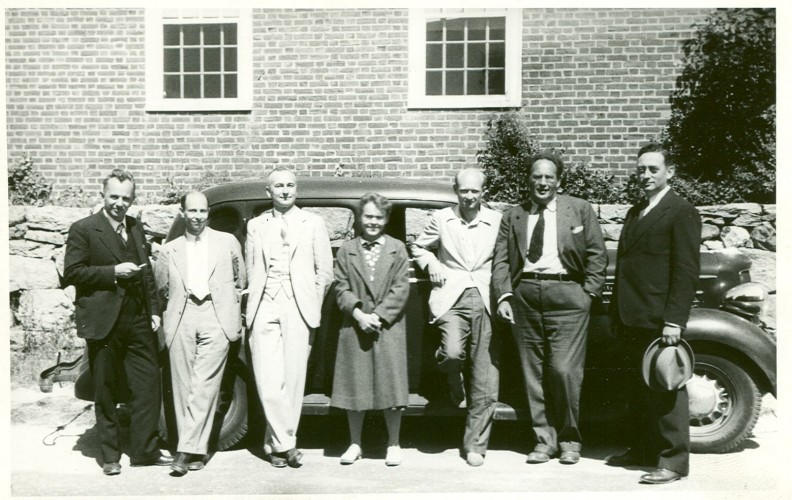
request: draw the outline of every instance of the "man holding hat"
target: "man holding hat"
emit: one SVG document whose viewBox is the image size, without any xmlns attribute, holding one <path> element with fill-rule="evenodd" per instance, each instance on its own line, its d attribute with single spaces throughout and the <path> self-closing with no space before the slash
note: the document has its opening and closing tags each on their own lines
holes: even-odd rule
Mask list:
<svg viewBox="0 0 792 500">
<path fill-rule="evenodd" d="M 656 375 L 664 369 L 654 367 L 660 359 L 685 362 L 688 349 L 679 349 L 679 356 L 657 356 L 652 343 L 658 340 L 661 346 L 676 346 L 680 344 L 694 298 L 699 275 L 699 250 L 701 230 L 701 219 L 695 207 L 674 193 L 667 184 L 675 172 L 669 153 L 658 144 L 649 144 L 640 149 L 637 156 L 637 174 L 646 198 L 628 211 L 618 247 L 616 275 L 612 302 L 610 308 L 614 324 L 620 334 L 628 364 L 632 369 L 627 372 L 631 389 L 631 420 L 640 426 L 631 435 L 632 446 L 626 453 L 608 458 L 607 465 L 620 466 L 634 465 L 656 467 L 653 471 L 640 477 L 643 483 L 666 484 L 688 475 L 690 442 L 688 395 L 684 384 L 672 382 L 661 388 Z M 648 359 L 646 374 L 651 387 L 638 372 L 644 361 L 645 352 Z M 665 371 L 673 380 L 673 369 Z"/>
</svg>

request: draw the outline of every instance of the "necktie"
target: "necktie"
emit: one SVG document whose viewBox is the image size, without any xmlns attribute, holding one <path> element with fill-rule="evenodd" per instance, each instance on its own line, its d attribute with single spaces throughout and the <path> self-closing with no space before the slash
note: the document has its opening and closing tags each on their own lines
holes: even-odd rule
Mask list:
<svg viewBox="0 0 792 500">
<path fill-rule="evenodd" d="M 288 236 L 287 223 L 285 216 L 281 216 L 281 227 L 280 234 L 284 244 L 286 244 L 287 236 Z"/>
<path fill-rule="evenodd" d="M 371 250 L 373 249 L 376 244 L 376 242 L 367 242 L 363 241 L 362 244 L 363 248 L 370 251 Z"/>
<path fill-rule="evenodd" d="M 527 259 L 532 263 L 536 263 L 542 256 L 544 240 L 544 231 L 545 225 L 544 216 L 545 206 L 539 205 L 539 216 L 531 237 Z"/>
<path fill-rule="evenodd" d="M 116 231 L 119 236 L 124 244 L 126 244 L 127 240 L 127 234 L 125 229 L 125 225 L 122 223 L 116 227 Z"/>
</svg>

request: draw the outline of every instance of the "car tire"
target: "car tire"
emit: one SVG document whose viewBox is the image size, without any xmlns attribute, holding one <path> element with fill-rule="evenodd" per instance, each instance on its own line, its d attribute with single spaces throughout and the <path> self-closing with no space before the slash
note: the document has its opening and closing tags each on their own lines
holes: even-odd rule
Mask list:
<svg viewBox="0 0 792 500">
<path fill-rule="evenodd" d="M 233 365 L 227 367 L 221 387 L 216 410 L 213 435 L 210 439 L 210 448 L 219 451 L 230 449 L 245 437 L 248 427 L 248 417 L 247 386 L 244 366 L 239 362 L 234 362 Z M 164 407 L 160 417 L 159 432 L 160 438 L 175 450 L 177 439 L 169 440 L 169 428 L 175 429 L 175 419 L 169 427 L 165 409 Z M 212 441 L 216 441 L 216 445 L 212 446 Z"/>
<path fill-rule="evenodd" d="M 696 354 L 694 374 L 687 386 L 690 405 L 690 429 L 691 451 L 695 453 L 725 453 L 738 447 L 751 433 L 757 421 L 761 408 L 761 394 L 751 376 L 733 360 L 717 354 L 702 354 Z"/>
</svg>

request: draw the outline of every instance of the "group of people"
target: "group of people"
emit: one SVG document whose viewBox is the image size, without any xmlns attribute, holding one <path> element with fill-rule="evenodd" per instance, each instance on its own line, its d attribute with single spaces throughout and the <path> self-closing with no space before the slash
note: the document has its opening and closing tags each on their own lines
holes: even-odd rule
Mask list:
<svg viewBox="0 0 792 500">
<path fill-rule="evenodd" d="M 77 333 L 87 340 L 104 474 L 121 473 L 118 427 L 114 414 L 122 389 L 130 393 L 130 466 L 168 465 L 176 476 L 205 467 L 212 424 L 230 343 L 240 338 L 246 325 L 256 387 L 266 418 L 264 454 L 274 467 L 300 467 L 302 455 L 296 445 L 312 332 L 320 325 L 323 300 L 331 283 L 335 283 L 337 308 L 342 312 L 330 405 L 347 411 L 350 443 L 339 462 L 350 465 L 362 457 L 361 434 L 366 410 L 383 410 L 388 436 L 385 464 L 396 466 L 403 460 L 399 440 L 402 409 L 408 404 L 405 310 L 409 294 L 409 252 L 431 280 L 430 314 L 442 338 L 435 353 L 438 366 L 446 375 L 449 404 L 468 409 L 463 440 L 464 457 L 471 467 L 484 464 L 498 396 L 501 338 L 493 333 L 493 320 L 506 324 L 519 354 L 534 444 L 526 462 L 537 465 L 557 457 L 562 464 L 576 464 L 580 458 L 579 406 L 591 304 L 602 296 L 608 259 L 596 214 L 587 201 L 558 193 L 565 165 L 555 153 L 542 151 L 525 165 L 529 175 L 529 198 L 503 215 L 482 205 L 485 175 L 477 168 L 460 169 L 452 182 L 459 204 L 433 213 L 425 229 L 409 247 L 384 232 L 392 206 L 387 198 L 372 192 L 362 196 L 356 214 L 356 236 L 339 247 L 335 267 L 324 219 L 297 207 L 297 179 L 291 171 L 278 167 L 269 174 L 267 188 L 273 207 L 248 222 L 244 253 L 234 236 L 207 228 L 208 204 L 204 194 L 191 191 L 180 200 L 185 233 L 164 245 L 152 271 L 140 222 L 125 214 L 135 197 L 135 183 L 130 174 L 115 169 L 103 183 L 104 210 L 72 224 L 66 246 L 65 281 L 76 286 Z M 629 210 L 619 243 L 615 285 L 609 311 L 630 369 L 631 407 L 641 427 L 630 433 L 632 446 L 625 454 L 608 457 L 608 465 L 654 467 L 640 478 L 645 483 L 664 484 L 688 475 L 689 446 L 687 391 L 655 392 L 644 385 L 638 371 L 645 348 L 657 338 L 669 346 L 681 341 L 698 280 L 700 219 L 694 207 L 672 192 L 667 184 L 675 170 L 668 152 L 653 143 L 638 151 L 636 168 L 646 199 Z M 160 315 L 170 362 L 178 437 L 176 458 L 163 455 L 156 445 L 161 391 L 157 356 Z M 243 326 L 242 295 L 248 294 Z"/>
</svg>

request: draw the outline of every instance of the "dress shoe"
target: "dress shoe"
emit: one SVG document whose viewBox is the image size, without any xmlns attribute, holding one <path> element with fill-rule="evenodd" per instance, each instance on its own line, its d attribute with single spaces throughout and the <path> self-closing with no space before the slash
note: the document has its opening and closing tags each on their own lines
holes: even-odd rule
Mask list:
<svg viewBox="0 0 792 500">
<path fill-rule="evenodd" d="M 171 462 L 170 467 L 174 475 L 178 476 L 182 476 L 188 473 L 188 463 L 189 459 L 188 454 L 179 452 L 172 463 Z"/>
<path fill-rule="evenodd" d="M 658 468 L 651 472 L 641 476 L 641 482 L 651 484 L 666 484 L 681 479 L 683 476 L 677 472 L 662 468 Z"/>
<path fill-rule="evenodd" d="M 137 462 L 131 462 L 130 465 L 132 467 L 160 466 L 170 466 L 173 462 L 173 458 L 168 456 L 163 455 L 159 455 L 158 457 L 148 460 L 141 461 Z"/>
<path fill-rule="evenodd" d="M 188 463 L 188 471 L 195 471 L 202 470 L 205 466 L 204 457 L 199 455 L 191 455 L 190 460 Z"/>
<path fill-rule="evenodd" d="M 296 448 L 292 448 L 286 452 L 286 458 L 288 466 L 294 468 L 298 468 L 302 466 L 301 461 L 303 457 L 303 453 Z"/>
<path fill-rule="evenodd" d="M 559 463 L 567 465 L 573 465 L 578 463 L 580 459 L 580 453 L 576 451 L 562 451 L 559 458 Z"/>
<path fill-rule="evenodd" d="M 119 462 L 108 462 L 103 464 L 103 474 L 110 476 L 117 475 L 121 474 L 121 466 Z"/>
<path fill-rule="evenodd" d="M 285 455 L 281 453 L 274 452 L 267 455 L 266 457 L 274 468 L 285 468 L 287 465 L 287 461 Z"/>
<path fill-rule="evenodd" d="M 527 455 L 526 462 L 530 464 L 538 464 L 545 463 L 549 461 L 550 457 L 547 453 L 540 451 L 533 451 Z"/>
<path fill-rule="evenodd" d="M 348 465 L 352 464 L 356 461 L 362 457 L 362 451 L 359 445 L 352 443 L 346 451 L 340 458 L 340 463 L 343 465 Z"/>
<path fill-rule="evenodd" d="M 617 467 L 640 466 L 644 466 L 651 465 L 648 461 L 632 451 L 628 449 L 626 452 L 620 455 L 615 455 L 611 456 L 606 459 L 606 465 Z"/>
<path fill-rule="evenodd" d="M 473 452 L 468 452 L 467 454 L 466 461 L 469 466 L 476 467 L 482 466 L 484 463 L 484 458 L 481 454 Z"/>
<path fill-rule="evenodd" d="M 388 446 L 386 455 L 385 464 L 388 466 L 397 466 L 401 464 L 402 460 L 402 451 L 399 445 L 393 446 Z"/>
</svg>

